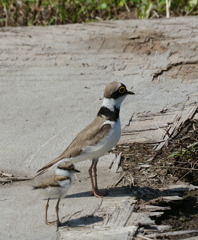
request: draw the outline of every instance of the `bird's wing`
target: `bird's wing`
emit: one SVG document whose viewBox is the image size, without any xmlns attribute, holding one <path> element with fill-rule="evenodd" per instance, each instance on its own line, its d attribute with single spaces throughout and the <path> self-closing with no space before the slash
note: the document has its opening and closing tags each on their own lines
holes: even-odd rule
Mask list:
<svg viewBox="0 0 198 240">
<path fill-rule="evenodd" d="M 69 180 L 69 179 L 72 180 L 68 177 L 62 176 L 52 176 L 46 179 L 39 185 L 33 187 L 33 189 L 44 189 L 48 187 L 60 187 L 60 185 L 58 181 Z"/>
<path fill-rule="evenodd" d="M 111 129 L 111 125 L 109 123 L 105 124 L 106 119 L 102 117 L 98 116 L 97 116 L 93 122 L 91 123 L 79 133 L 76 137 L 70 144 L 67 148 L 61 155 L 50 162 L 37 171 L 38 174 L 35 176 L 37 176 L 45 172 L 51 167 L 62 159 L 75 157 L 81 155 L 83 152 L 83 148 L 86 146 L 91 146 L 97 144 L 102 139 L 103 139 L 110 130 Z"/>
</svg>

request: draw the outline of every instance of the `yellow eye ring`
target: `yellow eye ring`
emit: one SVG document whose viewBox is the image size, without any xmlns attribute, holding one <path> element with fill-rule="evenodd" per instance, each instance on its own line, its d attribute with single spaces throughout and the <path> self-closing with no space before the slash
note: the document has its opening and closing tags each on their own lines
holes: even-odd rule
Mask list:
<svg viewBox="0 0 198 240">
<path fill-rule="evenodd" d="M 126 90 L 125 87 L 123 87 L 123 86 L 119 88 L 119 93 L 123 94 Z"/>
</svg>

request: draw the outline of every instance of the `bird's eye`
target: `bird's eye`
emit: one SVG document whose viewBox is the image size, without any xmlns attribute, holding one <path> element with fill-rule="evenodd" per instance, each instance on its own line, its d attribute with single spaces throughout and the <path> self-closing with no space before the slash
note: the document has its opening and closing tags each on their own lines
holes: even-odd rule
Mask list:
<svg viewBox="0 0 198 240">
<path fill-rule="evenodd" d="M 126 88 L 122 86 L 122 87 L 119 88 L 119 93 L 123 94 L 126 90 Z"/>
</svg>

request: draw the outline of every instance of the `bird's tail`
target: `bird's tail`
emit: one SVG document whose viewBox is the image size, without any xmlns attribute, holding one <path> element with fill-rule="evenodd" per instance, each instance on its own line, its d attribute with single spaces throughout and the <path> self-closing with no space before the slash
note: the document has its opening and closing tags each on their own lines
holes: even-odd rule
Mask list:
<svg viewBox="0 0 198 240">
<path fill-rule="evenodd" d="M 41 175 L 48 171 L 51 167 L 50 168 L 44 169 L 42 169 L 42 168 L 37 171 L 37 173 L 33 178 L 33 179 L 39 176 L 40 175 Z"/>
<path fill-rule="evenodd" d="M 61 158 L 60 156 L 56 158 L 42 167 L 42 168 L 38 170 L 36 176 L 35 174 L 34 178 L 45 173 L 46 172 L 51 169 L 51 168 L 59 163 L 60 160 L 61 162 L 62 156 Z"/>
</svg>

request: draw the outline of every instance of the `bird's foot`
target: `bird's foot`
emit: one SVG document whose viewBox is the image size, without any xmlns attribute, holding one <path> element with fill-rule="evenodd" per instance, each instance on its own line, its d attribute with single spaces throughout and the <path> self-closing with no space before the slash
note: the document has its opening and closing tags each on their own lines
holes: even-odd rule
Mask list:
<svg viewBox="0 0 198 240">
<path fill-rule="evenodd" d="M 108 192 L 97 189 L 93 189 L 90 194 L 92 196 L 99 197 L 100 198 L 107 195 L 107 193 Z"/>
<path fill-rule="evenodd" d="M 57 221 L 57 230 L 55 231 L 58 231 L 59 227 L 63 224 L 59 221 Z"/>
<path fill-rule="evenodd" d="M 59 224 L 56 219 L 55 221 L 49 222 L 50 221 L 46 221 L 44 222 L 48 225 L 55 225 Z"/>
</svg>

